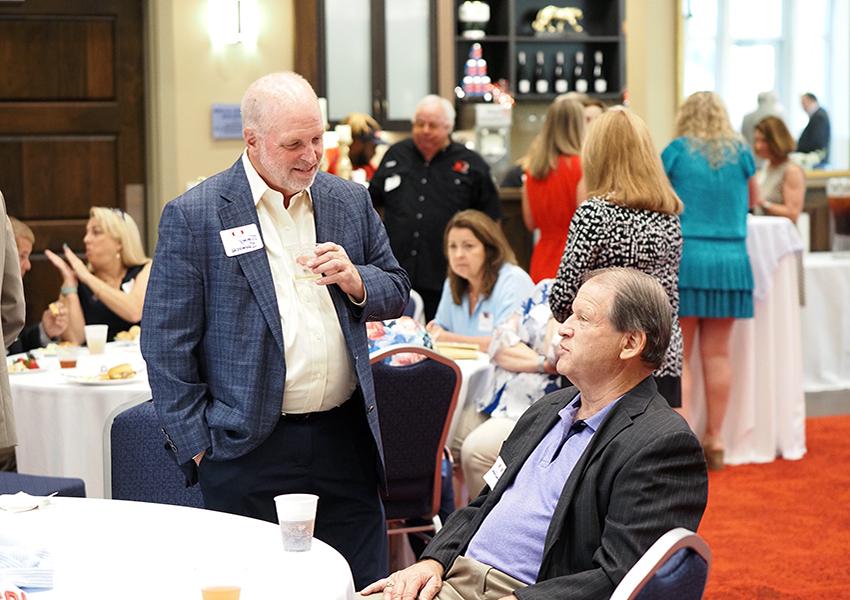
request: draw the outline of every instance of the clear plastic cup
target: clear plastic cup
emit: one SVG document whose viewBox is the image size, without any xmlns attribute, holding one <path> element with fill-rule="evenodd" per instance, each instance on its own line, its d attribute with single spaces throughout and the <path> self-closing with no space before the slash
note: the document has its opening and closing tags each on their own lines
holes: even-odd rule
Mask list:
<svg viewBox="0 0 850 600">
<path fill-rule="evenodd" d="M 827 182 L 826 188 L 828 203 L 831 215 L 832 243 L 832 252 L 845 252 L 850 251 L 850 178 L 830 178 Z"/>
<path fill-rule="evenodd" d="M 239 600 L 241 588 L 237 586 L 211 586 L 202 588 L 202 596 L 203 600 Z"/>
<path fill-rule="evenodd" d="M 311 494 L 284 494 L 275 497 L 275 501 L 281 532 L 284 550 L 294 552 L 310 551 L 314 528 L 318 500 L 318 496 Z"/>
<path fill-rule="evenodd" d="M 295 261 L 294 270 L 296 280 L 314 280 L 319 279 L 321 275 L 314 273 L 306 264 L 308 260 L 315 258 L 317 244 L 300 244 L 293 246 L 290 250 Z"/>
<path fill-rule="evenodd" d="M 108 325 L 102 324 L 98 324 L 94 325 L 85 325 L 85 332 L 86 344 L 89 350 L 89 353 L 93 355 L 97 354 L 101 354 L 104 352 L 108 331 Z"/>
<path fill-rule="evenodd" d="M 61 369 L 75 368 L 77 364 L 77 358 L 79 350 L 78 346 L 64 346 L 60 345 L 57 350 L 57 355 L 60 367 Z"/>
</svg>

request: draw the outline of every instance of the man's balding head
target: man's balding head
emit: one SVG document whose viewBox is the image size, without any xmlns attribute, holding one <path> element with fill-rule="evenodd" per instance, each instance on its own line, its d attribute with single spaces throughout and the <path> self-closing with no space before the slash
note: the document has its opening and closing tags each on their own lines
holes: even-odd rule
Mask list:
<svg viewBox="0 0 850 600">
<path fill-rule="evenodd" d="M 248 88 L 243 96 L 241 104 L 242 129 L 251 129 L 260 133 L 264 133 L 272 119 L 271 115 L 281 106 L 292 106 L 309 105 L 315 102 L 318 107 L 318 101 L 315 92 L 309 82 L 300 75 L 293 72 L 277 72 L 263 76 L 252 83 Z"/>
</svg>

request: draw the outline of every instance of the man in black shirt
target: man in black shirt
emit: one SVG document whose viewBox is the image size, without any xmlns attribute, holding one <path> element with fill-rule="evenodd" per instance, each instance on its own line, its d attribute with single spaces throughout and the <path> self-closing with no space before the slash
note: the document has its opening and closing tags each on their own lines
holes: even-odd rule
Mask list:
<svg viewBox="0 0 850 600">
<path fill-rule="evenodd" d="M 477 209 L 497 220 L 500 216 L 500 201 L 487 164 L 480 155 L 451 140 L 450 135 L 454 125 L 455 112 L 450 102 L 436 95 L 428 95 L 419 102 L 414 115 L 411 138 L 394 144 L 386 153 L 370 184 L 370 192 L 374 206 L 383 210 L 383 217 L 392 249 L 401 266 L 408 272 L 413 287 L 424 299 L 426 320 L 431 320 L 436 311 L 447 270 L 447 263 L 443 250 L 443 237 L 445 226 L 454 214 L 465 209 Z"/>
<path fill-rule="evenodd" d="M 815 94 L 807 93 L 801 97 L 801 104 L 804 110 L 809 116 L 809 121 L 800 136 L 797 145 L 797 152 L 807 153 L 816 152 L 821 160 L 814 168 L 824 168 L 829 159 L 830 131 L 830 122 L 828 114 L 819 104 Z"/>
</svg>

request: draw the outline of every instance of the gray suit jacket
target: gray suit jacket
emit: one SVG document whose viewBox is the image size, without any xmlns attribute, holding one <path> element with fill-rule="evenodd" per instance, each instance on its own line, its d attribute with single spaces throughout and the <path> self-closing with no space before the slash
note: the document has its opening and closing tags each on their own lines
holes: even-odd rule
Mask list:
<svg viewBox="0 0 850 600">
<path fill-rule="evenodd" d="M 148 369 L 154 404 L 177 464 L 188 465 L 195 454 L 207 448 L 207 458 L 223 460 L 241 456 L 258 446 L 270 434 L 280 418 L 286 371 L 283 335 L 269 262 L 264 249 L 227 258 L 219 232 L 252 223 L 261 228 L 241 159 L 229 169 L 210 178 L 166 205 L 159 225 L 159 236 L 143 313 L 141 347 Z M 410 281 L 393 256 L 383 227 L 364 187 L 319 172 L 311 189 L 318 242 L 331 241 L 341 244 L 360 273 L 368 296 L 364 307 L 355 307 L 335 285 L 329 289 L 364 398 L 369 424 L 382 459 L 382 453 L 364 321 L 399 317 L 408 300 Z"/>
<path fill-rule="evenodd" d="M 547 533 L 541 567 L 535 584 L 515 592 L 520 599 L 580 599 L 595 600 L 608 597 L 626 573 L 659 536 L 676 527 L 697 528 L 707 502 L 707 474 L 701 446 L 683 419 L 673 411 L 657 392 L 655 382 L 649 376 L 617 402 L 599 428 L 565 484 Z M 436 559 L 447 569 L 464 550 L 486 516 L 513 481 L 527 458 L 559 418 L 557 414 L 579 391 L 572 387 L 545 396 L 528 409 L 502 447 L 500 455 L 508 467 L 493 490 L 487 489 L 468 506 L 453 514 L 425 550 L 423 557 Z"/>
<path fill-rule="evenodd" d="M 11 225 L 7 217 L 5 202 L 1 191 L 0 194 L 0 248 L 0 272 L 2 272 L 2 281 L 0 289 L 0 333 L 4 341 L 4 348 L 8 347 L 17 337 L 23 327 L 25 320 L 25 302 L 17 250 Z M 12 401 L 8 378 L 6 359 L 0 365 L 0 449 L 14 446 L 16 442 Z"/>
</svg>

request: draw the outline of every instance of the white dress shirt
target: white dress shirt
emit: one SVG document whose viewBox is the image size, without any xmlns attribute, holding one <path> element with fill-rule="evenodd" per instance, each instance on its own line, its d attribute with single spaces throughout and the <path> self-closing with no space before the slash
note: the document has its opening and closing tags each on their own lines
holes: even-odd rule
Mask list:
<svg viewBox="0 0 850 600">
<path fill-rule="evenodd" d="M 285 353 L 286 373 L 282 411 L 288 413 L 302 413 L 329 410 L 342 404 L 350 397 L 356 386 L 356 379 L 351 359 L 327 285 L 315 285 L 315 280 L 295 279 L 294 249 L 300 245 L 317 243 L 312 198 L 308 189 L 290 198 L 289 208 L 285 208 L 282 194 L 269 188 L 250 162 L 246 150 L 241 157 L 257 210 L 266 253 L 269 260 L 282 327 Z"/>
</svg>

